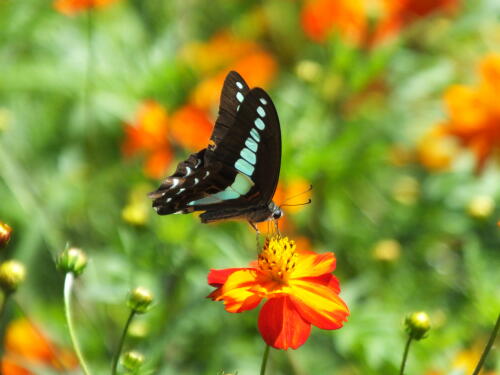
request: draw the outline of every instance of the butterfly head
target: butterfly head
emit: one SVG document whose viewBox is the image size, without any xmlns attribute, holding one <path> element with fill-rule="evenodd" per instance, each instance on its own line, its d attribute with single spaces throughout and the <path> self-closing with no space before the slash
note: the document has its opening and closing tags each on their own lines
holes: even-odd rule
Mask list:
<svg viewBox="0 0 500 375">
<path fill-rule="evenodd" d="M 281 210 L 280 206 L 276 205 L 272 200 L 269 204 L 269 210 L 271 213 L 269 219 L 276 220 L 280 219 L 283 215 L 283 211 Z"/>
</svg>

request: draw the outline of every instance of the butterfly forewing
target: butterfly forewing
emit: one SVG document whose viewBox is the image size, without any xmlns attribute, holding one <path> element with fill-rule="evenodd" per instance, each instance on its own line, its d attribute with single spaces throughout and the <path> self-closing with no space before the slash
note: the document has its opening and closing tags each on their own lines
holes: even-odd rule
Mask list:
<svg viewBox="0 0 500 375">
<path fill-rule="evenodd" d="M 238 111 L 245 97 L 249 91 L 249 88 L 244 79 L 235 71 L 232 71 L 226 76 L 221 93 L 218 115 L 213 132 L 210 139 L 216 144 L 220 142 L 235 122 Z"/>
</svg>

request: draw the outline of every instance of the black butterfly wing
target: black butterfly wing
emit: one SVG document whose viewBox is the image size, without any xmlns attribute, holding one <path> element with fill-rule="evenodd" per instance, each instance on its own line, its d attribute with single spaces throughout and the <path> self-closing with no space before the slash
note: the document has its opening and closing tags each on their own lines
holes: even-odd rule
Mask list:
<svg viewBox="0 0 500 375">
<path fill-rule="evenodd" d="M 278 117 L 274 105 L 264 90 L 258 88 L 248 91 L 248 87 L 242 77 L 237 72 L 230 72 L 226 78 L 221 95 L 221 101 L 218 118 L 211 138 L 213 142 L 208 148 L 200 151 L 179 164 L 175 173 L 166 179 L 158 189 L 149 196 L 154 199 L 153 205 L 159 214 L 182 213 L 197 211 L 207 211 L 217 218 L 219 212 L 226 212 L 222 215 L 230 218 L 236 216 L 238 212 L 251 209 L 255 206 L 267 205 L 271 200 L 278 182 L 281 158 L 281 136 Z"/>
<path fill-rule="evenodd" d="M 274 105 L 268 94 L 262 88 L 253 88 L 245 97 L 238 111 L 235 124 L 227 134 L 213 150 L 206 150 L 205 159 L 210 163 L 218 162 L 233 170 L 236 174 L 243 174 L 253 181 L 254 187 L 238 201 L 227 201 L 225 205 L 264 205 L 270 202 L 275 192 L 279 177 L 281 161 L 281 133 L 278 115 Z"/>
<path fill-rule="evenodd" d="M 235 124 L 237 113 L 244 98 L 250 90 L 244 79 L 235 71 L 230 71 L 225 79 L 221 93 L 218 116 L 210 139 L 214 144 L 218 144 L 223 139 L 230 128 Z"/>
</svg>

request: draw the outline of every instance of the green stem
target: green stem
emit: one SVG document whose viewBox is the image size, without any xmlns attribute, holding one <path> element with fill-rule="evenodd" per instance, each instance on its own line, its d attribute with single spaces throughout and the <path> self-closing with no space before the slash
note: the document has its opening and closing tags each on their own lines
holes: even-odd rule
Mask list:
<svg viewBox="0 0 500 375">
<path fill-rule="evenodd" d="M 499 314 L 495 325 L 489 339 L 477 365 L 472 375 L 477 375 L 479 374 L 488 354 L 492 347 L 497 335 L 500 328 L 500 314 Z"/>
<path fill-rule="evenodd" d="M 412 340 L 412 336 L 410 334 L 409 336 L 405 346 L 403 357 L 399 374 L 402 375 L 404 374 L 405 365 L 407 360 L 408 355 L 410 346 Z"/>
<path fill-rule="evenodd" d="M 3 338 L 5 331 L 5 326 L 3 323 L 7 303 L 11 294 L 12 293 L 4 293 L 3 296 L 0 307 L 0 358 L 2 357 L 4 350 L 4 342 Z"/>
<path fill-rule="evenodd" d="M 91 374 L 82 354 L 80 346 L 76 336 L 76 331 L 74 327 L 73 321 L 71 300 L 71 296 L 75 277 L 71 271 L 66 274 L 64 285 L 64 295 L 65 313 L 69 332 L 70 336 L 75 352 L 83 371 L 85 375 L 89 375 Z"/>
<path fill-rule="evenodd" d="M 116 374 L 118 362 L 123 348 L 124 343 L 128 330 L 133 318 L 135 315 L 135 310 L 131 310 L 120 339 L 118 347 L 114 357 L 111 374 L 114 375 Z"/>
<path fill-rule="evenodd" d="M 261 365 L 260 375 L 265 375 L 268 358 L 269 354 L 270 346 L 268 345 L 266 345 Z"/>
</svg>

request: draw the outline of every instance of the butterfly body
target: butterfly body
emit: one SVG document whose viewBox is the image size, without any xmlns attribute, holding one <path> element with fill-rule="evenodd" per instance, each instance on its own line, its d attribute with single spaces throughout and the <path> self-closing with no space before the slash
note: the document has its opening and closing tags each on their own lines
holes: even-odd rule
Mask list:
<svg viewBox="0 0 500 375">
<path fill-rule="evenodd" d="M 281 160 L 281 136 L 279 122 L 276 110 L 270 98 L 264 90 L 257 88 L 250 90 L 241 76 L 235 72 L 230 72 L 226 78 L 222 91 L 219 113 L 209 144 L 205 149 L 191 155 L 179 164 L 174 174 L 166 178 L 157 190 L 149 194 L 153 201 L 153 206 L 160 215 L 206 211 L 200 215 L 201 222 L 206 223 L 224 220 L 246 220 L 253 223 L 279 218 L 282 214 L 280 209 L 272 200 L 278 180 Z"/>
</svg>

